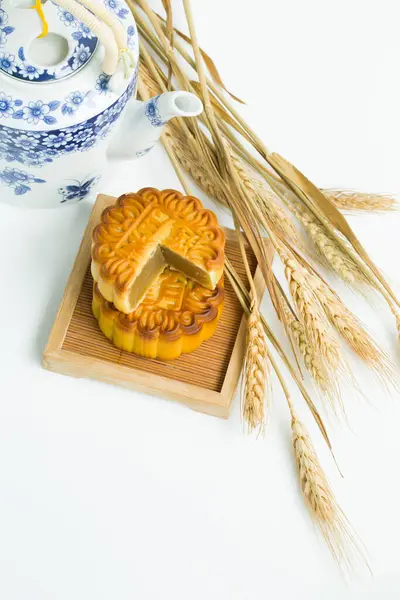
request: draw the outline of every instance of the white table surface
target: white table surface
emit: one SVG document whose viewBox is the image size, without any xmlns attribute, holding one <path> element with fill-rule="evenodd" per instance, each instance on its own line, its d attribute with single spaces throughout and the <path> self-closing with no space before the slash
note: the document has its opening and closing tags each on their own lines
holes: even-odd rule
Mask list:
<svg viewBox="0 0 400 600">
<path fill-rule="evenodd" d="M 92 381 L 73 379 L 42 370 L 41 356 L 91 209 L 85 203 L 60 210 L 27 212 L 0 205 L 1 298 L 0 379 L 0 597 L 5 600 L 248 600 L 269 599 L 346 600 L 396 600 L 400 597 L 400 475 L 399 394 L 389 397 L 354 360 L 354 372 L 371 400 L 369 404 L 350 390 L 344 394 L 350 426 L 330 420 L 329 431 L 345 478 L 341 481 L 306 411 L 297 396 L 298 409 L 311 431 L 322 461 L 339 500 L 368 549 L 374 580 L 362 575 L 345 584 L 324 544 L 314 532 L 298 489 L 291 450 L 288 413 L 275 381 L 273 420 L 264 439 L 255 440 L 242 434 L 238 397 L 228 421 L 198 414 L 180 405 Z M 400 190 L 400 58 L 399 13 L 396 0 L 338 0 L 334 2 L 283 0 L 279 2 L 192 0 L 200 41 L 217 63 L 229 89 L 249 102 L 242 112 L 269 146 L 290 159 L 320 186 L 346 186 L 372 191 Z M 400 214 L 351 218 L 351 222 L 370 252 L 400 295 L 399 255 L 400 245 Z M 103 185 L 101 191 L 116 194 L 146 186 L 171 187 L 179 185 L 161 147 L 139 161 L 123 165 Z M 393 321 L 381 302 L 373 306 L 345 289 L 343 295 L 400 366 Z M 183 26 L 181 2 L 175 1 L 177 23 Z M 275 326 L 271 308 L 266 301 L 265 313 Z"/>
</svg>

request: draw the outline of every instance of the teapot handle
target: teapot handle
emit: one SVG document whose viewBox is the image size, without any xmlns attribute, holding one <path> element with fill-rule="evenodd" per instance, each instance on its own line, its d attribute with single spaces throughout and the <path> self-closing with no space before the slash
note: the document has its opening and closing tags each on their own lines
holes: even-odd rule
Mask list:
<svg viewBox="0 0 400 600">
<path fill-rule="evenodd" d="M 96 13 L 103 17 L 103 11 L 98 11 L 99 7 L 97 3 L 93 4 L 95 15 L 81 4 L 73 0 L 54 0 L 54 3 L 71 13 L 76 19 L 84 23 L 100 41 L 104 45 L 105 51 L 105 55 L 102 67 L 103 72 L 107 75 L 111 75 L 116 71 L 119 58 L 119 49 L 116 36 L 114 31 L 114 27 L 109 25 L 112 21 L 109 14 L 107 18 L 107 23 L 96 17 Z M 85 0 L 85 4 L 87 3 L 91 5 L 91 0 Z"/>
</svg>

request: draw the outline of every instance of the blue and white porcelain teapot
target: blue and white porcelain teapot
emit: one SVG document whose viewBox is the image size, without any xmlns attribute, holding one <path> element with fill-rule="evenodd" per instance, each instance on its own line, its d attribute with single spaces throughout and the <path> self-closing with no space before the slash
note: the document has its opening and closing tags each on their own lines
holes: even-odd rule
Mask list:
<svg viewBox="0 0 400 600">
<path fill-rule="evenodd" d="M 11 204 L 33 208 L 55 207 L 79 201 L 93 194 L 111 154 L 123 158 L 136 158 L 149 151 L 158 139 L 166 122 L 174 116 L 195 116 L 203 110 L 200 100 L 187 92 L 169 92 L 143 103 L 135 101 L 139 55 L 137 29 L 132 15 L 124 0 L 37 0 L 36 11 L 33 0 L 0 0 L 0 199 Z"/>
</svg>

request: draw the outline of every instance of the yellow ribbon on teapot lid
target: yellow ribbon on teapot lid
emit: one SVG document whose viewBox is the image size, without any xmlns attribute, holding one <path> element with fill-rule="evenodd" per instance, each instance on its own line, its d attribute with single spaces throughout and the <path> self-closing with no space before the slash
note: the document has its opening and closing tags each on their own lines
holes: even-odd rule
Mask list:
<svg viewBox="0 0 400 600">
<path fill-rule="evenodd" d="M 40 35 L 37 37 L 40 38 L 45 37 L 48 33 L 48 24 L 44 14 L 41 0 L 35 0 L 35 4 L 30 7 L 31 8 L 36 10 L 41 21 L 42 25 L 42 31 Z"/>
</svg>

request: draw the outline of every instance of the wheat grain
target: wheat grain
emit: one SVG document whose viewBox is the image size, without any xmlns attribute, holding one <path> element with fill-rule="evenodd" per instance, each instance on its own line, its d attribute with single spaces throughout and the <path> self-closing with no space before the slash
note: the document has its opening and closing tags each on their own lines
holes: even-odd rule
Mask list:
<svg viewBox="0 0 400 600">
<path fill-rule="evenodd" d="M 247 347 L 246 351 L 244 371 L 244 387 L 242 403 L 242 414 L 249 431 L 257 430 L 262 433 L 266 420 L 265 401 L 268 398 L 268 391 L 266 389 L 268 366 L 268 359 L 265 335 L 258 308 L 253 305 L 248 321 Z"/>
<path fill-rule="evenodd" d="M 399 204 L 393 197 L 382 194 L 373 194 L 350 191 L 336 190 L 322 190 L 336 207 L 343 211 L 362 212 L 377 212 L 399 210 Z"/>
<path fill-rule="evenodd" d="M 311 517 L 320 530 L 327 544 L 338 563 L 343 568 L 351 570 L 354 558 L 361 559 L 366 565 L 366 561 L 361 551 L 357 538 L 341 508 L 339 507 L 320 464 L 309 435 L 304 425 L 298 418 L 291 404 L 289 404 L 291 412 L 291 424 L 293 445 L 297 470 L 302 492 L 310 513 Z"/>
</svg>

